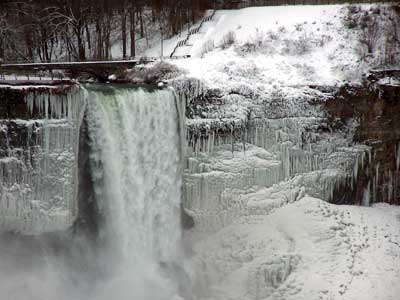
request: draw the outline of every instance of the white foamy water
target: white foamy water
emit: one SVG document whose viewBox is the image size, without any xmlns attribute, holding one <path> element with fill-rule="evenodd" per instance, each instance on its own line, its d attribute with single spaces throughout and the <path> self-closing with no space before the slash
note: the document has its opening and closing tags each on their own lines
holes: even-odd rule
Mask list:
<svg viewBox="0 0 400 300">
<path fill-rule="evenodd" d="M 178 290 L 177 281 L 171 277 L 171 270 L 176 270 L 179 256 L 179 243 L 181 234 L 180 221 L 181 182 L 179 120 L 174 93 L 168 90 L 151 92 L 143 90 L 115 89 L 111 91 L 88 91 L 87 97 L 89 134 L 91 142 L 91 151 L 90 155 L 93 181 L 97 201 L 104 219 L 101 229 L 101 236 L 109 246 L 112 259 L 115 279 L 105 285 L 100 294 L 105 300 L 117 293 L 119 299 L 172 299 Z"/>
</svg>

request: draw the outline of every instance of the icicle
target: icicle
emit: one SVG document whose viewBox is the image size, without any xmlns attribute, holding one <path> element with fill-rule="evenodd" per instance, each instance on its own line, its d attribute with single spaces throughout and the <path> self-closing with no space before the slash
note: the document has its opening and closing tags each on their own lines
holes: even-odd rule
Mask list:
<svg viewBox="0 0 400 300">
<path fill-rule="evenodd" d="M 43 116 L 44 120 L 30 121 L 23 121 L 22 126 L 26 126 L 27 134 L 25 143 L 28 147 L 24 155 L 26 159 L 22 160 L 10 149 L 10 158 L 0 162 L 0 170 L 7 170 L 7 173 L 0 171 L 0 187 L 2 191 L 2 199 L 0 199 L 0 208 L 5 208 L 1 213 L 7 215 L 7 220 L 1 223 L 2 228 L 30 233 L 52 230 L 64 229 L 72 224 L 74 212 L 71 207 L 76 206 L 77 178 L 77 159 L 79 140 L 79 130 L 85 102 L 79 95 L 74 109 L 78 113 L 71 117 L 71 122 L 67 125 L 63 111 L 63 96 L 37 93 L 28 93 L 25 99 L 26 106 L 29 113 Z M 68 210 L 68 213 L 60 215 L 56 212 Z M 35 152 L 31 153 L 32 146 L 34 146 Z M 31 140 L 34 135 L 36 140 Z"/>
<path fill-rule="evenodd" d="M 369 165 L 371 168 L 372 164 L 372 155 L 371 150 L 369 147 L 367 150 L 368 156 Z"/>
<path fill-rule="evenodd" d="M 377 190 L 379 187 L 379 163 L 377 163 L 375 167 L 375 180 L 374 189 L 375 187 L 374 196 L 374 203 L 379 201 L 379 199 L 377 199 Z"/>
<path fill-rule="evenodd" d="M 393 174 L 391 170 L 389 170 L 389 174 L 388 191 L 388 200 L 390 204 L 393 199 Z"/>
<path fill-rule="evenodd" d="M 363 171 L 364 167 L 365 153 L 365 151 L 363 151 L 361 155 L 362 169 Z"/>
<path fill-rule="evenodd" d="M 357 155 L 355 160 L 353 172 L 353 176 L 355 181 L 357 181 L 358 175 L 359 164 L 359 160 L 358 155 Z"/>
<path fill-rule="evenodd" d="M 362 205 L 367 207 L 370 206 L 370 181 L 369 181 L 366 188 L 365 188 L 363 192 Z"/>
</svg>

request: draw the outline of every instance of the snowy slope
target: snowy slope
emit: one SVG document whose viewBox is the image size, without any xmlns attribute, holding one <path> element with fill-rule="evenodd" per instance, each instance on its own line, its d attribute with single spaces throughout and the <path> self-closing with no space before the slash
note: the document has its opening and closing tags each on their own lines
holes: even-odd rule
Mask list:
<svg viewBox="0 0 400 300">
<path fill-rule="evenodd" d="M 253 83 L 260 81 L 265 85 L 298 85 L 307 84 L 330 85 L 338 84 L 345 80 L 359 80 L 362 73 L 377 63 L 384 50 L 378 47 L 373 55 L 375 59 L 365 62 L 361 59 L 361 48 L 358 37 L 360 33 L 357 29 L 349 29 L 346 25 L 345 19 L 348 12 L 348 5 L 317 5 L 310 6 L 255 7 L 237 10 L 222 10 L 217 12 L 212 22 L 207 22 L 199 33 L 192 37 L 190 43 L 191 47 L 185 47 L 179 51 L 179 55 L 191 55 L 193 59 L 178 60 L 176 64 L 189 72 L 189 76 L 203 79 L 212 87 L 224 88 L 228 84 L 233 84 L 237 81 L 249 81 Z M 224 46 L 224 36 L 231 31 L 234 37 L 234 44 Z M 363 11 L 373 10 L 374 5 L 361 5 Z"/>
<path fill-rule="evenodd" d="M 346 32 L 340 18 L 343 6 L 298 6 L 294 7 L 258 7 L 217 13 L 215 27 L 208 28 L 207 33 L 193 45 L 190 54 L 195 57 L 201 56 L 203 45 L 212 40 L 217 48 L 223 43 L 224 33 L 233 32 L 236 40 L 234 46 L 227 51 L 218 48 L 204 55 L 204 59 L 194 59 L 189 63 L 181 61 L 182 67 L 189 69 L 191 75 L 206 79 L 209 84 L 224 86 L 227 80 L 235 79 L 234 70 L 225 71 L 225 66 L 229 67 L 234 60 L 236 69 L 242 67 L 245 71 L 251 67 L 260 80 L 268 84 L 284 84 L 291 85 L 315 83 L 322 84 L 334 84 L 343 79 L 345 75 L 340 72 L 340 66 L 356 63 L 357 58 L 354 51 L 354 38 L 344 36 Z M 241 52 L 246 43 L 258 43 L 260 48 L 252 53 Z M 298 43 L 304 43 L 303 47 L 311 49 L 304 49 L 304 54 L 300 51 Z"/>
<path fill-rule="evenodd" d="M 316 198 L 305 197 L 300 200 L 286 205 L 269 214 L 261 215 L 253 214 L 237 219 L 235 223 L 196 243 L 194 259 L 199 276 L 196 287 L 201 299 L 225 300 L 238 299 L 244 300 L 251 299 L 366 299 L 399 300 L 400 288 L 398 284 L 400 278 L 400 208 L 387 205 L 378 205 L 372 208 L 367 208 L 331 205 Z M 195 234 L 193 240 L 199 239 Z"/>
</svg>

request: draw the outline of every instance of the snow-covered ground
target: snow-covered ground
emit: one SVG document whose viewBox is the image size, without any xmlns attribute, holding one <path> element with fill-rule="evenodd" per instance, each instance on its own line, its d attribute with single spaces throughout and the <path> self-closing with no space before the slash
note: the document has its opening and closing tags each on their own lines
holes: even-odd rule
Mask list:
<svg viewBox="0 0 400 300">
<path fill-rule="evenodd" d="M 204 80 L 211 87 L 225 88 L 240 83 L 254 86 L 262 85 L 265 89 L 279 85 L 303 85 L 307 84 L 330 85 L 341 84 L 344 80 L 353 81 L 360 80 L 362 73 L 372 67 L 381 64 L 384 53 L 384 39 L 387 32 L 379 32 L 373 52 L 369 56 L 364 53 L 364 47 L 360 41 L 361 30 L 347 25 L 348 5 L 306 5 L 300 6 L 257 7 L 236 10 L 223 10 L 217 11 L 212 21 L 205 23 L 198 34 L 192 35 L 187 47 L 178 48 L 177 55 L 191 55 L 192 59 L 182 59 L 172 62 L 187 71 L 189 75 Z M 359 5 L 362 13 L 366 12 L 380 20 L 382 28 L 386 28 L 386 22 L 394 12 L 385 4 L 379 13 L 375 13 L 375 5 Z M 180 39 L 176 37 L 163 44 L 168 45 Z M 159 47 L 148 50 L 152 55 Z M 165 51 L 171 51 L 170 47 L 166 46 Z"/>
<path fill-rule="evenodd" d="M 315 198 L 303 197 L 301 200 L 287 204 L 269 214 L 252 214 L 235 219 L 234 223 L 213 234 L 199 239 L 197 234 L 190 236 L 195 242 L 193 259 L 198 275 L 195 287 L 196 294 L 201 295 L 199 299 L 227 300 L 238 299 L 242 300 L 253 299 L 368 299 L 397 300 L 400 294 L 400 208 L 378 203 L 373 207 L 335 206 Z M 262 199 L 260 195 L 248 197 L 247 205 L 255 205 L 264 206 L 263 202 L 270 198 L 268 194 Z"/>
</svg>

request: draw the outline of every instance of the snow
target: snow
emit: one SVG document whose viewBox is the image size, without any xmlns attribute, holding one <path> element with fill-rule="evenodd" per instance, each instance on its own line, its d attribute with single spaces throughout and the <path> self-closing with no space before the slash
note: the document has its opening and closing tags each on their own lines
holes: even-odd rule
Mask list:
<svg viewBox="0 0 400 300">
<path fill-rule="evenodd" d="M 372 59 L 362 60 L 361 48 L 359 40 L 360 31 L 356 29 L 349 29 L 345 21 L 348 10 L 348 5 L 306 5 L 298 6 L 256 7 L 237 10 L 221 10 L 217 11 L 212 21 L 204 23 L 201 31 L 197 34 L 192 35 L 187 47 L 179 47 L 176 55 L 190 55 L 192 58 L 185 59 L 169 60 L 187 72 L 187 77 L 193 77 L 204 81 L 207 86 L 224 90 L 234 87 L 240 84 L 248 84 L 255 89 L 272 90 L 278 86 L 282 86 L 327 85 L 331 86 L 340 85 L 345 81 L 360 82 L 363 73 L 380 62 L 384 50 L 380 39 Z M 224 36 L 231 32 L 235 38 L 232 45 L 224 45 Z M 166 45 L 176 43 L 179 38 L 175 38 L 165 41 Z M 360 5 L 363 11 L 367 11 L 375 5 Z M 156 51 L 155 47 L 148 52 Z M 388 9 L 387 14 L 393 13 Z"/>
<path fill-rule="evenodd" d="M 235 74 L 231 72 L 224 72 L 224 68 L 234 64 L 235 69 L 243 69 L 248 65 L 257 70 L 263 82 L 283 83 L 289 85 L 303 84 L 313 82 L 320 84 L 334 84 L 344 79 L 344 74 L 336 69 L 342 66 L 356 63 L 355 42 L 351 35 L 347 33 L 340 18 L 345 7 L 338 5 L 331 6 L 299 6 L 259 7 L 228 11 L 216 11 L 214 26 L 209 25 L 205 34 L 193 41 L 193 46 L 185 53 L 179 54 L 189 54 L 195 58 L 188 61 L 179 60 L 175 63 L 190 71 L 190 75 L 199 78 L 204 78 L 215 86 L 226 84 L 227 80 L 235 79 Z M 216 49 L 204 55 L 204 59 L 200 59 L 203 44 L 208 41 L 213 41 L 217 47 L 221 45 L 224 35 L 230 31 L 234 33 L 236 40 L 234 46 L 226 50 Z M 239 48 L 247 43 L 261 43 L 261 49 L 255 53 L 249 53 L 242 55 L 235 48 Z M 304 38 L 311 49 L 303 55 L 296 53 L 296 42 Z M 304 74 L 304 70 L 310 70 L 308 74 Z M 218 74 L 222 78 L 216 78 Z"/>
<path fill-rule="evenodd" d="M 332 205 L 318 199 L 306 196 L 295 202 L 291 202 L 264 214 L 252 214 L 237 218 L 234 224 L 227 226 L 213 235 L 203 236 L 194 233 L 191 238 L 195 245 L 193 259 L 198 276 L 195 289 L 201 296 L 197 299 L 244 299 L 361 299 L 375 299 L 396 300 L 400 291 L 398 284 L 400 277 L 398 266 L 400 265 L 400 208 L 387 205 L 377 205 L 371 208 Z M 247 204 L 263 206 L 263 202 L 254 197 Z M 263 199 L 271 199 L 269 194 L 264 194 Z"/>
<path fill-rule="evenodd" d="M 379 85 L 385 85 L 390 86 L 388 85 L 395 86 L 400 86 L 400 80 L 395 78 L 389 77 L 385 77 L 381 79 L 376 83 Z"/>
</svg>

